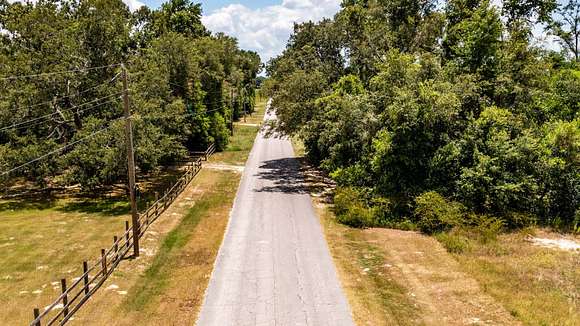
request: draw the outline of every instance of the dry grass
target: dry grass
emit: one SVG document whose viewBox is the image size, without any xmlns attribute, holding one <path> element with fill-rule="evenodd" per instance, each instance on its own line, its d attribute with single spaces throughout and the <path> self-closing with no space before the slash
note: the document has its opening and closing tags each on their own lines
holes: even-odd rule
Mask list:
<svg viewBox="0 0 580 326">
<path fill-rule="evenodd" d="M 75 318 L 77 324 L 125 324 L 153 322 L 143 316 L 163 316 L 162 320 L 173 320 L 175 325 L 193 320 L 220 242 L 239 178 L 239 173 L 204 169 L 200 174 L 170 208 L 154 225 L 142 241 L 142 256 L 135 260 L 125 261 Z M 70 279 L 81 273 L 83 259 L 98 257 L 99 249 L 110 247 L 113 235 L 123 233 L 125 220 L 129 218 L 129 208 L 125 196 L 111 198 L 24 198 L 0 201 L 0 312 L 1 324 L 12 325 L 25 324 L 32 319 L 32 308 L 46 306 L 60 294 L 59 280 L 64 277 Z M 239 126 L 227 152 L 217 154 L 209 161 L 213 163 L 244 164 L 258 131 L 257 127 Z M 143 202 L 153 200 L 155 188 L 163 189 L 178 172 L 142 177 Z M 150 314 L 144 314 L 139 304 L 131 303 L 127 298 L 136 297 L 136 293 Z M 262 119 L 265 105 L 265 101 L 253 118 Z M 150 286 L 154 290 L 148 294 L 138 288 Z M 179 237 L 178 245 L 171 245 L 171 237 Z M 162 274 L 165 281 L 158 284 L 156 274 Z M 172 282 L 187 279 L 189 286 Z M 165 268 L 164 260 L 175 262 Z M 127 311 L 120 308 L 126 305 L 133 307 Z M 156 302 L 153 310 L 149 302 Z"/>
<path fill-rule="evenodd" d="M 221 242 L 240 177 L 235 172 L 203 170 L 199 176 L 189 188 L 181 195 L 167 212 L 155 223 L 143 242 L 144 255 L 137 260 L 125 262 L 91 301 L 76 318 L 75 324 L 112 325 L 189 325 L 194 323 L 212 270 L 214 261 Z"/>
<path fill-rule="evenodd" d="M 72 277 L 81 274 L 83 260 L 97 257 L 99 249 L 110 247 L 114 233 L 121 234 L 124 230 L 124 222 L 127 217 L 127 203 L 121 200 L 98 199 L 81 201 L 58 199 L 42 201 L 5 201 L 0 203 L 0 272 L 0 316 L 2 324 L 9 325 L 23 324 L 32 320 L 32 308 L 37 307 L 44 307 L 60 294 L 60 279 Z"/>
<path fill-rule="evenodd" d="M 496 242 L 485 244 L 475 241 L 470 241 L 469 250 L 454 255 L 465 271 L 479 282 L 482 288 L 499 302 L 514 316 L 527 325 L 580 325 L 580 253 L 563 251 L 535 246 L 526 240 L 526 232 L 501 235 Z M 545 231 L 536 231 L 547 237 L 555 236 Z"/>
<path fill-rule="evenodd" d="M 317 210 L 322 222 L 329 247 L 337 268 L 341 282 L 349 301 L 355 321 L 357 325 L 415 325 L 422 324 L 421 313 L 413 297 L 408 295 L 408 291 L 401 280 L 390 275 L 386 267 L 387 262 L 384 253 L 375 243 L 369 242 L 362 230 L 350 228 L 337 223 L 328 207 L 319 206 Z"/>
</svg>

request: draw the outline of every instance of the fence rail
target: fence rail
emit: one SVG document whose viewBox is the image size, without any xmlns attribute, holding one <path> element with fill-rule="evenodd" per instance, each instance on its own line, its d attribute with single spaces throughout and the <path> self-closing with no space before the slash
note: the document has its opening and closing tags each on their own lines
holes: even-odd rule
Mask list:
<svg viewBox="0 0 580 326">
<path fill-rule="evenodd" d="M 31 326 L 52 325 L 65 325 L 70 319 L 104 283 L 114 271 L 121 261 L 128 258 L 133 245 L 133 234 L 129 222 L 125 220 L 125 231 L 120 237 L 114 236 L 112 245 L 108 250 L 102 249 L 100 257 L 90 268 L 87 261 L 83 261 L 83 273 L 73 281 L 69 286 L 66 279 L 61 279 L 62 294 L 41 312 L 38 308 L 33 309 L 34 319 L 30 324 Z M 139 239 L 143 236 L 152 224 L 171 204 L 202 169 L 202 160 L 206 161 L 216 151 L 213 143 L 193 161 L 189 162 L 186 166 L 186 171 L 174 185 L 165 191 L 163 195 L 146 209 L 139 217 Z"/>
<path fill-rule="evenodd" d="M 200 151 L 190 152 L 195 156 L 200 157 L 205 161 L 207 161 L 209 157 L 215 153 L 216 149 L 215 143 L 213 143 L 204 151 Z"/>
</svg>

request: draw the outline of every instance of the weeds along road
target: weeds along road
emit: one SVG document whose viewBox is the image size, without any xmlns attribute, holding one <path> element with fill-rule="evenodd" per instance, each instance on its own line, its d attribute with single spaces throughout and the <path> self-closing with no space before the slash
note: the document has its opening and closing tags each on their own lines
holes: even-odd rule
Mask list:
<svg viewBox="0 0 580 326">
<path fill-rule="evenodd" d="M 261 132 L 257 137 L 246 166 L 227 229 L 206 294 L 197 326 L 260 325 L 354 325 L 346 298 L 342 290 L 318 220 L 313 209 L 309 193 L 303 188 L 302 177 L 289 139 L 265 138 Z M 266 113 L 266 119 L 276 119 L 272 113 Z"/>
</svg>

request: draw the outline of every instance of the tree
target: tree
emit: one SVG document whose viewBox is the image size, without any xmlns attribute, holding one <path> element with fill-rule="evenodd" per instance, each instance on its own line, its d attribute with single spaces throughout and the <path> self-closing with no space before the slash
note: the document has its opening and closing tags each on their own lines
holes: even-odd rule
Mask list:
<svg viewBox="0 0 580 326">
<path fill-rule="evenodd" d="M 560 44 L 569 52 L 576 61 L 580 61 L 580 1 L 576 0 L 570 0 L 559 6 L 555 13 L 556 15 L 549 25 L 548 30 L 559 39 Z"/>
<path fill-rule="evenodd" d="M 143 7 L 132 14 L 121 0 L 46 0 L 10 3 L 0 0 L 0 74 L 4 76 L 33 75 L 29 78 L 0 79 L 0 153 L 0 167 L 5 171 L 79 140 L 85 141 L 60 152 L 12 173 L 7 182 L 14 182 L 19 178 L 34 181 L 41 185 L 59 182 L 78 184 L 89 190 L 114 184 L 125 179 L 123 129 L 114 122 L 123 112 L 118 98 L 122 87 L 119 77 L 121 62 L 129 68 L 132 107 L 135 129 L 134 134 L 136 166 L 140 172 L 149 172 L 186 157 L 188 150 L 204 149 L 213 141 L 221 151 L 228 143 L 226 123 L 231 111 L 225 103 L 230 102 L 226 92 L 233 88 L 246 88 L 243 104 L 253 105 L 255 79 L 261 65 L 257 53 L 240 50 L 235 39 L 220 34 L 211 36 L 201 22 L 201 6 L 186 0 L 176 0 L 163 4 L 160 9 L 152 10 Z"/>
<path fill-rule="evenodd" d="M 202 11 L 200 3 L 195 4 L 189 0 L 171 0 L 162 4 L 160 9 L 154 12 L 152 18 L 152 23 L 151 27 L 157 36 L 170 32 L 178 33 L 188 37 L 196 37 L 207 36 L 208 32 L 201 22 Z"/>
</svg>

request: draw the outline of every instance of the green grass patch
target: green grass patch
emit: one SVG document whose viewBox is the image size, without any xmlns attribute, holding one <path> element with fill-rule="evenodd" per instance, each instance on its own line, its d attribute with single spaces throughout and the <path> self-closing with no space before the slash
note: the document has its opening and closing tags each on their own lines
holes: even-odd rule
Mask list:
<svg viewBox="0 0 580 326">
<path fill-rule="evenodd" d="M 176 228 L 167 234 L 162 243 L 160 248 L 151 264 L 142 277 L 130 291 L 126 304 L 123 305 L 126 310 L 141 311 L 154 301 L 156 297 L 162 294 L 167 287 L 171 278 L 172 273 L 178 265 L 181 251 L 192 239 L 195 229 L 202 220 L 211 214 L 213 210 L 218 208 L 233 198 L 238 180 L 225 173 L 219 175 L 219 179 L 216 184 L 215 187 L 203 194 L 199 201 L 189 211 Z"/>
<path fill-rule="evenodd" d="M 354 230 L 350 229 L 345 234 L 345 238 L 348 240 L 347 245 L 351 253 L 353 253 L 361 269 L 366 271 L 364 275 L 365 281 L 370 283 L 370 286 L 373 290 L 373 294 L 383 313 L 387 315 L 399 324 L 405 324 L 412 320 L 416 319 L 420 312 L 418 308 L 409 299 L 408 290 L 385 274 L 384 266 L 386 262 L 384 253 L 378 248 L 367 241 L 360 230 Z"/>
<path fill-rule="evenodd" d="M 244 165 L 253 146 L 254 141 L 259 130 L 259 127 L 253 126 L 241 126 L 236 126 L 234 135 L 231 139 L 226 149 L 222 152 L 217 153 L 212 156 L 210 160 L 211 162 L 235 165 Z"/>
</svg>

